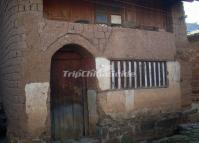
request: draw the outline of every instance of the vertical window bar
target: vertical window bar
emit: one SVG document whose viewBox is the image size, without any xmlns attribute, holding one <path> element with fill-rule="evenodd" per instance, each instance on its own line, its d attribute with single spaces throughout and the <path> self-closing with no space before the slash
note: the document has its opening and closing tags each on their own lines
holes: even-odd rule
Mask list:
<svg viewBox="0 0 199 143">
<path fill-rule="evenodd" d="M 115 89 L 115 66 L 114 68 L 115 65 L 113 60 L 111 63 L 111 70 L 112 74 L 111 72 L 112 76 L 112 83 L 111 81 L 112 85 L 112 89 Z"/>
<path fill-rule="evenodd" d="M 150 83 L 150 87 L 152 87 L 152 71 L 151 64 L 153 63 L 149 62 L 149 77 Z"/>
<path fill-rule="evenodd" d="M 114 61 L 114 65 L 115 79 L 115 88 L 119 89 L 118 88 L 118 66 L 117 61 Z"/>
<path fill-rule="evenodd" d="M 134 78 L 134 84 L 136 89 L 137 87 L 137 62 L 136 61 L 132 63 L 134 63 L 134 76 L 133 74 Z"/>
<path fill-rule="evenodd" d="M 165 69 L 164 72 L 165 70 L 165 85 L 168 85 L 167 76 L 167 62 L 164 63 L 165 67 L 164 65 Z"/>
<path fill-rule="evenodd" d="M 123 61 L 120 61 L 120 71 L 121 85 L 121 89 L 124 89 L 124 81 L 123 70 L 124 72 L 123 65 Z"/>
<path fill-rule="evenodd" d="M 121 64 L 119 60 L 117 64 L 118 64 L 118 89 L 121 89 L 121 65 L 120 67 Z"/>
<path fill-rule="evenodd" d="M 129 88 L 132 88 L 132 76 L 131 65 L 131 61 L 128 62 L 129 69 L 128 73 L 129 79 Z"/>
<path fill-rule="evenodd" d="M 122 74 L 124 81 L 124 88 L 128 87 L 127 86 L 127 81 L 126 68 L 126 61 L 124 61 L 123 64 L 123 76 Z"/>
<path fill-rule="evenodd" d="M 148 83 L 147 78 L 147 66 L 145 61 L 144 64 L 144 76 L 145 80 L 144 78 L 145 82 L 145 87 L 148 87 L 148 85 L 147 81 Z"/>
<path fill-rule="evenodd" d="M 150 77 L 149 64 L 151 62 L 146 62 L 147 74 L 147 84 L 149 88 L 150 86 Z"/>
<path fill-rule="evenodd" d="M 156 71 L 156 64 L 157 63 L 153 62 L 153 66 L 154 74 L 154 86 L 156 87 L 157 86 L 157 82 Z"/>
<path fill-rule="evenodd" d="M 139 75 L 140 79 L 139 78 L 140 81 L 140 89 L 142 86 L 142 62 L 139 62 L 139 71 L 140 77 Z"/>
<path fill-rule="evenodd" d="M 162 68 L 163 80 L 163 86 L 167 85 L 166 84 L 165 79 L 165 62 L 162 62 Z"/>
<path fill-rule="evenodd" d="M 158 80 L 159 78 L 158 83 L 159 88 L 161 85 L 161 77 L 160 66 L 160 62 L 158 62 Z"/>
</svg>

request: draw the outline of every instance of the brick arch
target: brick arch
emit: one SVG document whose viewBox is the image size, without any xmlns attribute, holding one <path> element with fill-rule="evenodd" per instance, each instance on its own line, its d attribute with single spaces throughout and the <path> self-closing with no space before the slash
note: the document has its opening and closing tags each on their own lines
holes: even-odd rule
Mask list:
<svg viewBox="0 0 199 143">
<path fill-rule="evenodd" d="M 50 81 L 49 79 L 50 85 L 50 89 L 51 91 L 48 96 L 51 102 L 49 103 L 48 104 L 48 109 L 50 122 L 48 122 L 48 128 L 52 131 L 48 134 L 51 136 L 51 139 L 55 138 L 55 130 L 53 130 L 55 124 L 52 124 L 53 120 L 52 119 L 52 113 L 54 113 L 58 109 L 54 108 L 53 110 L 53 102 L 55 98 L 55 97 L 51 95 L 56 95 L 55 91 L 57 91 L 54 89 L 60 89 L 55 87 L 60 84 L 55 83 L 59 81 L 63 81 L 61 80 L 52 80 L 56 78 L 52 78 L 55 77 L 59 77 L 58 75 L 54 76 L 52 75 L 56 75 L 52 73 L 56 73 L 60 66 L 62 68 L 64 66 L 61 66 L 59 64 L 55 64 L 54 60 L 55 61 L 60 58 L 60 54 L 62 58 L 63 58 L 72 56 L 70 52 L 78 54 L 81 56 L 81 60 L 79 59 L 81 62 L 83 66 L 83 70 L 90 70 L 95 69 L 95 59 L 96 53 L 95 49 L 92 44 L 88 40 L 83 37 L 79 35 L 66 35 L 59 38 L 45 51 L 50 51 L 51 62 L 50 67 Z M 87 109 L 83 117 L 87 117 L 83 120 L 87 120 L 84 124 L 85 128 L 87 128 L 84 132 L 84 136 L 95 135 L 96 127 L 95 127 L 97 120 L 93 117 L 91 111 L 90 113 L 91 107 L 88 107 L 88 106 L 87 100 L 84 100 L 85 104 L 87 107 L 84 109 Z M 97 90 L 97 83 L 96 78 L 88 78 L 90 79 L 86 79 L 86 84 L 85 84 L 80 87 L 86 87 L 85 90 L 89 89 L 96 90 Z M 92 109 L 92 111 L 97 110 L 92 108 Z M 54 65 L 58 65 L 58 66 L 57 67 Z M 65 82 L 66 84 L 66 81 L 62 82 L 64 83 Z M 71 85 L 73 85 L 72 83 L 71 81 Z M 96 104 L 96 101 L 95 103 L 92 104 Z M 71 59 L 66 59 L 69 60 Z M 87 92 L 86 90 L 85 93 Z"/>
<path fill-rule="evenodd" d="M 94 58 L 98 56 L 99 54 L 98 50 L 97 52 L 97 47 L 94 46 L 90 40 L 83 36 L 79 34 L 68 34 L 68 33 L 61 36 L 56 38 L 56 39 L 51 41 L 49 45 L 47 46 L 42 47 L 43 51 L 42 53 L 41 51 L 42 62 L 45 63 L 42 67 L 43 72 L 47 73 L 43 76 L 41 76 L 42 79 L 50 84 L 51 65 L 51 61 L 54 54 L 65 46 L 67 49 L 67 45 L 76 45 L 80 47 L 84 50 L 88 51 L 93 57 Z M 51 139 L 51 114 L 50 107 L 51 109 L 50 103 L 51 99 L 50 98 L 51 91 L 51 87 L 49 87 L 47 103 L 47 111 L 46 122 L 47 128 L 45 129 L 46 131 L 46 135 L 49 140 Z M 94 128 L 96 127 L 91 126 Z M 40 134 L 42 133 L 37 133 Z M 96 120 L 95 122 L 97 122 Z"/>
<path fill-rule="evenodd" d="M 51 56 L 48 58 L 51 58 L 58 50 L 67 45 L 78 45 L 78 46 L 83 48 L 88 51 L 92 56 L 93 54 L 93 57 L 96 57 L 98 53 L 97 48 L 93 45 L 91 41 L 83 36 L 78 34 L 67 34 L 63 35 L 59 37 L 54 41 L 47 47 L 46 46 L 45 50 L 51 53 L 47 54 Z"/>
</svg>

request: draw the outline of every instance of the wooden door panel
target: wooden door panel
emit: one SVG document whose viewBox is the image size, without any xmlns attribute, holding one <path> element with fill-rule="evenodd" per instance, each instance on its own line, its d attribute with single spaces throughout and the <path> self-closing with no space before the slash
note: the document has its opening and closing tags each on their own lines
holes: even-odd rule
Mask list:
<svg viewBox="0 0 199 143">
<path fill-rule="evenodd" d="M 74 132 L 76 137 L 80 137 L 83 136 L 83 131 L 84 133 L 83 128 L 84 128 L 83 125 L 84 125 L 83 120 L 83 107 L 81 103 L 81 105 L 76 103 L 74 104 L 73 105 L 73 111 L 74 117 L 73 121 L 74 119 L 73 125 L 74 123 Z"/>
<path fill-rule="evenodd" d="M 62 71 L 76 71 L 81 70 L 81 59 L 79 55 L 72 53 L 67 52 L 63 52 L 61 53 L 57 53 L 57 54 L 53 59 L 52 64 L 51 83 L 52 85 L 51 90 L 52 88 L 51 102 L 52 110 L 51 108 L 52 114 L 52 132 L 54 140 L 59 140 L 63 141 L 67 139 L 78 138 L 84 135 L 84 115 L 83 86 L 84 88 L 82 78 L 66 77 L 64 77 L 64 72 Z"/>
</svg>

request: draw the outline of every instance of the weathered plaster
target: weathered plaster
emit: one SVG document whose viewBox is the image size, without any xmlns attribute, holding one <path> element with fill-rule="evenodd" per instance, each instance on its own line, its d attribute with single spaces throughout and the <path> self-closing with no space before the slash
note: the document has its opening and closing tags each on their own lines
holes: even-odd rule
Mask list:
<svg viewBox="0 0 199 143">
<path fill-rule="evenodd" d="M 133 90 L 126 90 L 124 91 L 125 95 L 125 100 L 126 98 L 125 107 L 127 112 L 129 112 L 133 110 L 134 108 L 134 106 L 135 102 L 134 104 L 135 100 L 135 91 Z"/>
<path fill-rule="evenodd" d="M 179 83 L 180 81 L 181 74 L 180 69 L 180 63 L 178 62 L 167 62 L 167 66 L 169 74 L 169 82 L 171 83 L 175 82 Z"/>
<path fill-rule="evenodd" d="M 47 82 L 45 83 L 34 83 L 26 84 L 25 88 L 26 102 L 26 113 L 28 117 L 28 128 L 29 132 L 34 133 L 33 136 L 41 135 L 42 132 L 44 128 L 45 129 L 47 117 L 48 116 L 47 107 L 47 99 L 49 87 L 49 83 Z"/>
<path fill-rule="evenodd" d="M 147 108 L 149 109 L 156 108 L 162 112 L 167 112 L 172 111 L 179 110 L 181 105 L 181 97 L 180 78 L 180 65 L 179 63 L 174 61 L 169 61 L 171 62 L 167 62 L 167 66 L 168 76 L 167 76 L 169 83 L 168 82 L 168 87 L 164 88 L 160 88 L 146 89 L 135 90 L 135 106 L 136 110 Z"/>
<path fill-rule="evenodd" d="M 96 63 L 96 68 L 97 76 L 99 87 L 102 90 L 106 90 L 110 89 L 110 74 L 111 76 L 110 71 L 110 61 L 108 59 L 99 57 L 95 59 Z"/>
<path fill-rule="evenodd" d="M 164 88 L 139 89 L 131 90 L 116 90 L 114 91 L 110 90 L 99 93 L 98 97 L 100 106 L 104 112 L 106 114 L 118 119 L 122 117 L 129 118 L 135 113 L 137 112 L 144 113 L 149 112 L 153 112 L 158 114 L 160 112 L 174 112 L 180 110 L 181 104 L 181 99 L 180 78 L 180 66 L 178 62 L 172 61 L 174 62 L 167 62 L 167 67 L 169 84 L 168 87 Z"/>
<path fill-rule="evenodd" d="M 94 90 L 88 90 L 87 92 L 88 106 L 89 122 L 89 128 L 90 134 L 94 134 L 96 130 L 96 125 L 98 116 L 96 115 L 98 115 L 97 112 L 97 103 L 96 105 L 97 92 Z"/>
<path fill-rule="evenodd" d="M 63 21 L 48 20 L 42 17 L 43 15 L 39 16 L 35 16 L 33 20 L 31 14 L 29 15 L 24 15 L 24 21 L 23 23 L 26 29 L 32 33 L 26 37 L 31 47 L 41 50 L 47 53 L 52 50 L 57 50 L 67 44 L 78 44 L 85 48 L 92 53 L 95 57 L 116 58 L 127 58 L 142 59 L 174 60 L 176 48 L 175 46 L 174 35 L 175 34 L 163 31 L 158 32 L 136 29 L 125 28 L 115 27 L 104 27 L 100 25 L 90 24 L 84 24 L 74 23 Z"/>
</svg>

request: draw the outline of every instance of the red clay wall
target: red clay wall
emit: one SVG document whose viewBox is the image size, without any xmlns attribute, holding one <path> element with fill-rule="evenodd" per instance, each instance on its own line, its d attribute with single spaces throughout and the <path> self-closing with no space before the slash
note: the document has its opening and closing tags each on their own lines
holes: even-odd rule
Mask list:
<svg viewBox="0 0 199 143">
<path fill-rule="evenodd" d="M 195 41 L 190 41 L 189 47 L 189 51 L 190 55 L 189 55 L 192 72 L 191 87 L 192 85 L 192 102 L 195 103 L 199 103 L 199 44 L 198 40 L 193 40 Z"/>
<path fill-rule="evenodd" d="M 26 49 L 27 45 L 24 38 L 25 34 L 25 29 L 19 23 L 18 15 L 24 8 L 19 4 L 20 2 L 16 0 L 1 0 L 0 5 L 0 18 L 1 16 L 0 25 L 0 81 L 0 95 L 3 101 L 3 103 L 6 113 L 7 118 L 8 116 L 8 136 L 15 136 L 22 137 L 26 136 L 25 128 L 26 128 L 25 122 L 27 117 L 25 113 L 25 98 L 24 94 L 25 94 L 23 83 L 23 63 L 24 61 L 23 50 Z"/>
<path fill-rule="evenodd" d="M 84 25 L 64 22 L 62 21 L 54 21 L 48 20 L 43 17 L 43 5 L 42 0 L 4 0 L 0 3 L 2 19 L 0 27 L 2 32 L 0 34 L 0 48 L 1 59 L 0 62 L 0 82 L 1 96 L 2 96 L 8 119 L 8 134 L 11 140 L 15 140 L 50 139 L 50 91 L 49 87 L 50 75 L 50 64 L 52 55 L 59 49 L 63 47 L 64 45 L 73 43 L 78 44 L 85 48 L 89 51 L 96 57 L 114 58 L 159 60 L 176 61 L 176 47 L 179 48 L 186 42 L 184 30 L 184 23 L 180 23 L 181 27 L 175 26 L 174 29 L 175 34 L 169 33 L 162 31 L 158 32 L 133 29 L 128 29 L 105 27 L 94 25 Z M 44 92 L 44 98 L 37 98 L 35 92 L 29 92 L 29 88 L 33 86 L 36 87 L 44 87 L 40 93 Z M 178 19 L 181 14 L 182 6 L 178 4 L 173 7 L 173 15 Z M 41 117 L 39 111 L 35 119 L 35 112 L 31 112 L 34 108 L 33 103 L 37 108 L 37 110 L 42 112 L 44 116 Z M 182 84 L 182 89 L 186 89 L 183 87 L 189 87 L 188 84 Z M 179 21 L 175 21 L 176 25 L 177 25 Z M 42 106 L 39 106 L 42 101 Z M 184 94 L 188 96 L 190 94 Z"/>
<path fill-rule="evenodd" d="M 182 101 L 182 107 L 183 109 L 187 109 L 191 107 L 191 90 L 192 92 L 191 85 L 191 79 L 192 75 L 191 70 L 191 66 L 189 62 L 189 58 L 187 54 L 188 42 L 186 31 L 186 26 L 185 22 L 184 15 L 183 3 L 179 3 L 181 2 L 174 4 L 172 8 L 173 26 L 174 33 L 175 37 L 175 43 L 177 51 L 176 58 L 180 63 L 181 65 L 181 83 Z"/>
</svg>

